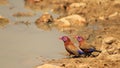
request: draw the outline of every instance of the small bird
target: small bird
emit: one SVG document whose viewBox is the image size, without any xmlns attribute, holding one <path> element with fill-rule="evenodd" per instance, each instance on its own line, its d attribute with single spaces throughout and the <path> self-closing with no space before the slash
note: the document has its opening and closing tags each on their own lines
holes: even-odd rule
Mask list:
<svg viewBox="0 0 120 68">
<path fill-rule="evenodd" d="M 66 51 L 71 55 L 75 55 L 75 57 L 79 57 L 81 55 L 85 53 L 80 49 L 78 48 L 73 44 L 68 36 L 63 36 L 59 38 L 62 40 L 63 40 Z"/>
<path fill-rule="evenodd" d="M 97 49 L 93 46 L 88 44 L 87 43 L 84 38 L 80 36 L 76 36 L 76 38 L 79 43 L 79 47 L 85 54 L 85 56 L 89 56 L 92 55 L 92 52 L 102 52 L 99 50 L 95 50 Z"/>
</svg>

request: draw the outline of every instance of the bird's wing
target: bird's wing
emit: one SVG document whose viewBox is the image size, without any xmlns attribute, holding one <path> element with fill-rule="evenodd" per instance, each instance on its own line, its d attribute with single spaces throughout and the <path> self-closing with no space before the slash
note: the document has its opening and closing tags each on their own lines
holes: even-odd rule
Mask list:
<svg viewBox="0 0 120 68">
<path fill-rule="evenodd" d="M 79 49 L 73 45 L 70 45 L 66 47 L 66 50 L 71 53 L 77 56 L 79 55 L 79 51 L 78 53 Z"/>
<path fill-rule="evenodd" d="M 79 46 L 79 48 L 84 49 L 95 49 L 95 47 L 87 43 L 84 44 Z"/>
</svg>

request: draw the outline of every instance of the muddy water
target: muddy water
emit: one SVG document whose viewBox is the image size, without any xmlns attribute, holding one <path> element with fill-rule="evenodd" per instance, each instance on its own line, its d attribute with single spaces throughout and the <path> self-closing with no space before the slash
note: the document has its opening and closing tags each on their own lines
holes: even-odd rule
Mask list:
<svg viewBox="0 0 120 68">
<path fill-rule="evenodd" d="M 6 27 L 2 28 L 0 28 L 0 68 L 32 68 L 36 66 L 37 65 L 41 64 L 42 60 L 46 60 L 44 58 L 51 59 L 55 59 L 65 57 L 59 53 L 64 52 L 63 43 L 63 42 L 58 39 L 59 36 L 64 35 L 56 30 L 53 29 L 52 31 L 45 31 L 38 29 L 34 23 L 34 21 L 43 13 L 41 12 L 35 12 L 24 8 L 24 1 L 22 0 L 9 0 L 9 4 L 2 6 L 0 6 L 0 15 L 5 17 L 9 19 L 10 21 L 10 22 Z M 12 16 L 13 13 L 17 13 L 15 12 L 32 12 L 36 13 L 36 15 L 31 17 L 25 17 L 17 18 Z M 28 21 L 32 24 L 28 26 L 27 26 L 24 24 L 16 24 L 18 25 L 13 24 L 17 21 Z M 14 9 L 9 9 L 12 7 Z M 56 15 L 53 16 L 56 17 Z M 41 58 L 42 55 L 43 58 Z"/>
</svg>

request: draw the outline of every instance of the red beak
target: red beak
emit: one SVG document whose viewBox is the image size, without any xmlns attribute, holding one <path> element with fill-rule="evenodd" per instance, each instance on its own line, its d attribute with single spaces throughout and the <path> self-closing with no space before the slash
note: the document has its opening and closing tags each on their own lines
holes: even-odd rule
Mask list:
<svg viewBox="0 0 120 68">
<path fill-rule="evenodd" d="M 74 38 L 78 38 L 78 36 L 74 36 Z"/>
<path fill-rule="evenodd" d="M 59 40 L 62 40 L 62 37 L 59 37 Z"/>
</svg>

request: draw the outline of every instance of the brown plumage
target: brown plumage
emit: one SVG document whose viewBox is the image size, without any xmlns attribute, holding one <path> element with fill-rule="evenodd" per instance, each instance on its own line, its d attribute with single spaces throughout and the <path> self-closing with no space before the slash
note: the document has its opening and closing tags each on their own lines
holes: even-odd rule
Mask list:
<svg viewBox="0 0 120 68">
<path fill-rule="evenodd" d="M 92 52 L 102 52 L 98 50 L 96 50 L 96 48 L 94 46 L 87 44 L 83 37 L 79 36 L 76 36 L 76 38 L 79 43 L 79 48 L 84 51 L 84 54 L 85 52 L 86 56 L 90 56 Z"/>
<path fill-rule="evenodd" d="M 63 36 L 59 38 L 62 40 L 63 40 L 66 51 L 71 55 L 80 56 L 82 54 L 84 54 L 84 52 L 80 49 L 75 46 L 71 41 L 70 38 L 67 37 L 67 36 Z"/>
</svg>

